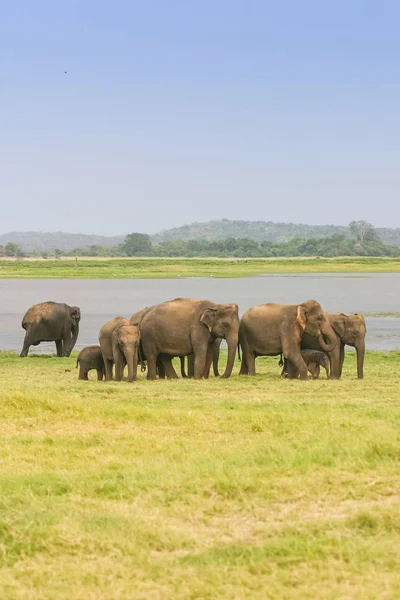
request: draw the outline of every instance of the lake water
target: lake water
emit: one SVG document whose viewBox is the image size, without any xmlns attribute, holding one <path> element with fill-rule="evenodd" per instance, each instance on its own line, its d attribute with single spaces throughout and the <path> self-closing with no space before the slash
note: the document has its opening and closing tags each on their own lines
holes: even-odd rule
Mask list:
<svg viewBox="0 0 400 600">
<path fill-rule="evenodd" d="M 215 302 L 237 302 L 241 315 L 252 306 L 266 302 L 299 303 L 309 299 L 317 299 L 326 311 L 350 313 L 354 312 L 375 313 L 400 312 L 400 274 L 287 274 L 235 279 L 193 278 L 161 279 L 87 280 L 0 279 L 0 349 L 21 350 L 24 334 L 21 324 L 22 316 L 32 304 L 52 300 L 79 306 L 82 314 L 81 327 L 76 349 L 98 343 L 98 331 L 105 322 L 118 315 L 127 317 L 144 307 L 177 297 L 207 298 Z M 375 350 L 400 349 L 400 318 L 367 316 L 367 348 Z M 44 343 L 30 350 L 36 352 L 54 353 L 55 343 Z"/>
</svg>

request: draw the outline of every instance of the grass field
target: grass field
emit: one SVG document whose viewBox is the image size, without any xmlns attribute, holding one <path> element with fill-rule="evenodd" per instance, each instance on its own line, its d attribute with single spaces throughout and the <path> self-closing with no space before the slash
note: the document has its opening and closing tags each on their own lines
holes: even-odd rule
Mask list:
<svg viewBox="0 0 400 600">
<path fill-rule="evenodd" d="M 349 258 L 293 258 L 271 259 L 239 259 L 197 258 L 189 259 L 177 258 L 88 259 L 79 258 L 76 264 L 74 259 L 51 260 L 0 260 L 0 278 L 115 278 L 119 279 L 130 278 L 165 278 L 188 277 L 243 277 L 269 273 L 302 273 L 335 272 L 361 273 L 370 272 L 400 272 L 400 259 L 390 258 L 377 258 L 351 257 Z"/>
<path fill-rule="evenodd" d="M 365 380 L 357 381 L 354 355 L 349 352 L 342 381 L 280 381 L 277 359 L 258 359 L 259 376 L 201 381 L 186 380 L 127 383 L 78 381 L 74 358 L 34 357 L 20 359 L 13 353 L 0 353 L 0 599 L 128 600 L 171 599 L 394 599 L 400 596 L 400 352 L 366 354 Z"/>
</svg>

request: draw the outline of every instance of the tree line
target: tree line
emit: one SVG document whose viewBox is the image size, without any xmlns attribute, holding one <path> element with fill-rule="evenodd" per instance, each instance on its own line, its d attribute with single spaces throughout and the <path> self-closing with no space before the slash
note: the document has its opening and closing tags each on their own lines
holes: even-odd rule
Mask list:
<svg viewBox="0 0 400 600">
<path fill-rule="evenodd" d="M 329 257 L 352 256 L 381 256 L 396 257 L 400 256 L 400 247 L 384 244 L 379 238 L 373 226 L 365 221 L 354 221 L 349 224 L 352 235 L 351 239 L 345 235 L 337 234 L 323 238 L 294 238 L 288 241 L 278 243 L 266 241 L 258 242 L 248 238 L 229 238 L 212 242 L 204 240 L 178 240 L 153 244 L 149 236 L 141 233 L 132 233 L 127 236 L 122 244 L 112 247 L 93 245 L 88 248 L 76 248 L 68 252 L 64 252 L 58 249 L 51 253 L 43 252 L 35 252 L 25 253 L 16 243 L 10 242 L 4 246 L 0 246 L 0 256 L 23 258 L 27 256 L 31 257 L 58 258 L 62 256 L 113 257 L 229 257 L 290 257 L 313 256 Z"/>
</svg>

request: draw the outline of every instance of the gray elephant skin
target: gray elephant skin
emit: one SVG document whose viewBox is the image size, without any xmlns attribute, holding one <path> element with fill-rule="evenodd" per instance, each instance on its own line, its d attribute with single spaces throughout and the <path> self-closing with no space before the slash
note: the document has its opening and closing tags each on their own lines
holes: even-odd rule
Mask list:
<svg viewBox="0 0 400 600">
<path fill-rule="evenodd" d="M 106 380 L 112 380 L 112 373 L 114 363 L 115 365 L 115 380 L 120 381 L 123 379 L 123 371 L 126 364 L 128 368 L 128 382 L 136 381 L 140 338 L 140 332 L 138 327 L 131 324 L 129 320 L 123 317 L 119 316 L 106 323 L 100 330 L 99 335 L 99 341 L 104 361 Z"/>
<path fill-rule="evenodd" d="M 337 342 L 335 334 L 320 304 L 314 300 L 309 300 L 303 303 L 295 305 L 287 305 L 268 303 L 256 306 L 248 310 L 241 319 L 239 331 L 239 343 L 242 350 L 242 361 L 240 375 L 248 374 L 255 375 L 255 357 L 260 356 L 276 356 L 280 354 L 298 370 L 300 379 L 307 379 L 307 367 L 301 355 L 301 342 L 305 333 L 317 339 L 322 350 L 326 352 L 333 350 Z"/>
<path fill-rule="evenodd" d="M 301 355 L 313 379 L 318 379 L 320 374 L 320 368 L 324 367 L 328 380 L 330 377 L 330 362 L 327 353 L 318 350 L 308 349 L 301 350 Z M 298 372 L 285 358 L 281 377 L 293 379 L 298 377 Z"/>
<path fill-rule="evenodd" d="M 81 317 L 81 312 L 79 307 L 50 301 L 34 305 L 28 309 L 22 320 L 22 327 L 26 332 L 20 357 L 26 357 L 31 345 L 37 345 L 43 342 L 55 341 L 56 346 L 57 357 L 68 357 L 74 347 L 78 337 L 79 331 L 79 324 Z"/>
<path fill-rule="evenodd" d="M 187 374 L 185 368 L 185 357 L 180 357 L 181 375 L 184 378 L 190 378 L 194 376 L 194 355 L 187 355 Z M 212 353 L 212 358 L 213 372 L 215 377 L 219 377 L 219 364 L 220 346 L 223 339 L 217 338 L 214 342 Z M 209 376 L 210 370 L 210 365 L 209 363 L 203 375 L 206 380 Z"/>
<path fill-rule="evenodd" d="M 183 356 L 194 355 L 194 375 L 196 379 L 202 378 L 211 364 L 215 339 L 220 338 L 226 339 L 228 347 L 228 357 L 226 369 L 222 377 L 229 377 L 232 371 L 235 358 L 238 339 L 239 317 L 237 304 L 216 304 L 208 300 L 200 300 L 188 298 L 177 298 L 152 307 L 142 318 L 139 326 L 141 333 L 143 350 L 148 363 L 147 379 L 155 379 L 157 359 L 161 356 Z"/>
<path fill-rule="evenodd" d="M 345 344 L 355 348 L 357 353 L 357 375 L 360 380 L 364 377 L 365 338 L 367 331 L 364 316 L 357 314 L 348 315 L 341 313 L 325 313 L 334 332 L 336 344 L 333 350 L 328 353 L 330 361 L 330 379 L 337 379 L 341 377 L 345 353 Z M 322 350 L 321 346 L 317 339 L 305 334 L 302 339 L 302 348 L 306 348 Z"/>
<path fill-rule="evenodd" d="M 160 379 L 165 379 L 166 377 L 175 379 L 178 378 L 177 374 L 172 364 L 172 358 L 168 356 L 164 355 L 160 355 L 157 361 L 157 373 Z M 153 307 L 147 306 L 140 310 L 136 312 L 131 316 L 130 320 L 130 324 L 138 326 L 140 331 L 140 324 L 143 318 Z M 139 352 L 142 365 L 144 365 L 146 358 L 143 348 L 142 343 L 140 343 Z"/>
<path fill-rule="evenodd" d="M 102 352 L 100 346 L 96 345 L 83 348 L 78 355 L 76 365 L 77 368 L 79 364 L 79 373 L 78 380 L 88 380 L 88 371 L 95 369 L 97 372 L 97 378 L 100 382 L 105 375 L 105 367 Z"/>
</svg>

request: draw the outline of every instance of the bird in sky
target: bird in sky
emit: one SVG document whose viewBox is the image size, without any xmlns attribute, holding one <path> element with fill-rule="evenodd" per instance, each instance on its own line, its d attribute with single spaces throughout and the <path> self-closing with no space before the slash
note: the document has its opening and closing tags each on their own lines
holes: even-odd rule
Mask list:
<svg viewBox="0 0 400 600">
<path fill-rule="evenodd" d="M 64 70 L 64 74 L 67 74 L 69 72 L 65 71 Z"/>
</svg>

